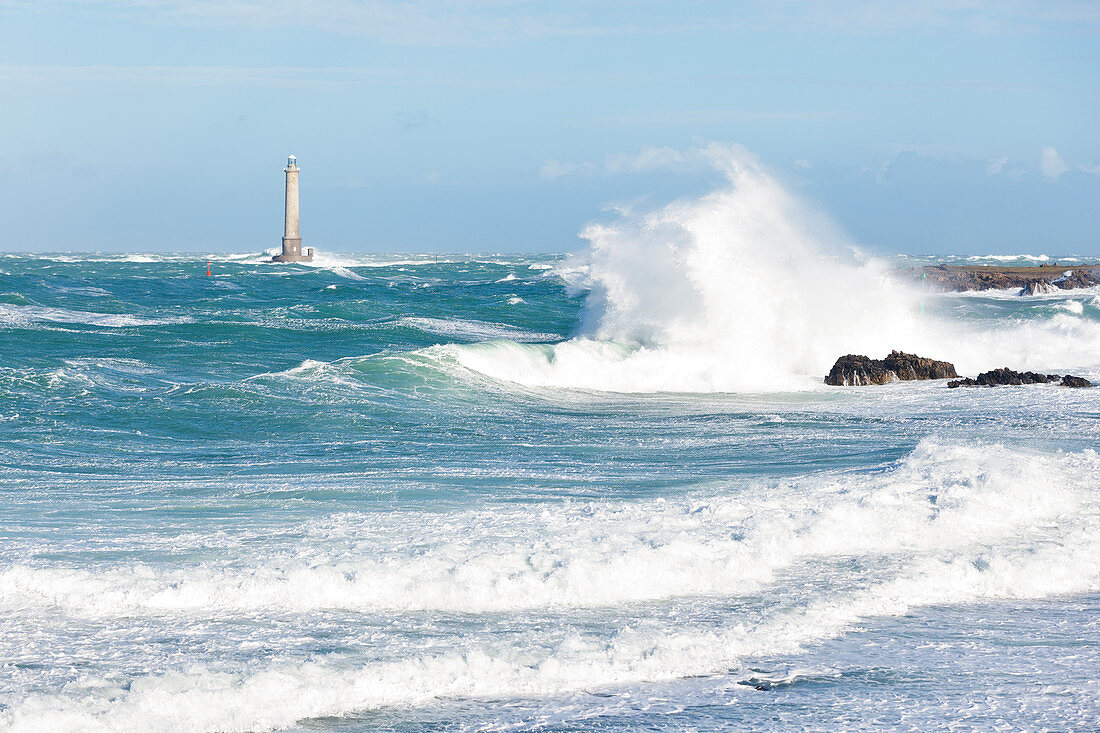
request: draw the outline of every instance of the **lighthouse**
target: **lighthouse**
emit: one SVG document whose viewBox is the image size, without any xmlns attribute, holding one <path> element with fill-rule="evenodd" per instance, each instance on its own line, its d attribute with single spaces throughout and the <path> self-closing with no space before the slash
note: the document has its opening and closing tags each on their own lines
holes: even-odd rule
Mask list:
<svg viewBox="0 0 1100 733">
<path fill-rule="evenodd" d="M 314 248 L 308 248 L 305 255 L 302 254 L 301 239 L 299 228 L 299 169 L 297 165 L 295 156 L 291 155 L 284 170 L 285 174 L 285 205 L 284 234 L 282 240 L 282 253 L 272 258 L 272 262 L 311 262 L 313 258 Z"/>
</svg>

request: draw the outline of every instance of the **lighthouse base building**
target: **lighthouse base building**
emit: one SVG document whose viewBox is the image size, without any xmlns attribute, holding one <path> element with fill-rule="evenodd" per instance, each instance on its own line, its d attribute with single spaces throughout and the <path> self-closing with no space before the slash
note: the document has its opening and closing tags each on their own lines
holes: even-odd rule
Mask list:
<svg viewBox="0 0 1100 733">
<path fill-rule="evenodd" d="M 282 247 L 282 253 L 271 258 L 273 262 L 312 262 L 314 254 L 314 248 L 310 247 L 306 249 L 305 254 L 302 254 L 301 242 L 300 238 L 291 239 L 283 238 Z"/>
<path fill-rule="evenodd" d="M 272 258 L 272 262 L 312 262 L 314 253 L 313 248 L 308 248 L 305 254 L 302 253 L 301 240 L 299 229 L 299 208 L 298 179 L 299 169 L 297 165 L 295 156 L 291 155 L 284 170 L 286 175 L 285 190 L 285 208 L 284 235 L 282 239 L 282 253 Z"/>
</svg>

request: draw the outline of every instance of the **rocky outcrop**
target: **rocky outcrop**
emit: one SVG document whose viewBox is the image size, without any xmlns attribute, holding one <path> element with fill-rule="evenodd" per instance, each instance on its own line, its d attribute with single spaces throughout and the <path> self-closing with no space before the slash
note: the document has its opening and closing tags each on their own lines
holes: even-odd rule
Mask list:
<svg viewBox="0 0 1100 733">
<path fill-rule="evenodd" d="M 949 382 L 948 387 L 953 388 L 963 386 L 983 386 L 1016 385 L 1046 383 L 1061 380 L 1061 375 L 1046 375 L 1033 372 L 1017 372 L 1007 368 L 1000 368 L 979 374 L 976 379 L 968 378 Z"/>
<path fill-rule="evenodd" d="M 1036 267 L 1014 267 L 967 265 L 939 265 L 916 268 L 902 272 L 927 284 L 934 290 L 952 292 L 990 290 L 988 289 L 1016 290 L 1022 295 L 1041 294 L 1100 285 L 1100 264 L 1059 267 L 1055 265 L 1044 265 Z"/>
<path fill-rule="evenodd" d="M 836 361 L 825 380 L 826 384 L 837 386 L 855 386 L 878 385 L 896 381 L 951 379 L 958 376 L 954 367 L 951 363 L 905 353 L 894 350 L 884 359 L 878 360 L 862 355 L 849 354 L 841 357 Z M 975 378 L 953 379 L 946 384 L 950 388 L 980 386 L 1021 385 L 1055 383 L 1065 387 L 1081 388 L 1094 386 L 1088 379 L 1072 375 L 1045 374 L 1028 371 L 1018 372 L 1005 367 L 981 373 Z"/>
<path fill-rule="evenodd" d="M 826 384 L 837 386 L 862 386 L 874 384 L 883 384 L 895 379 L 885 371 L 882 360 L 873 360 L 864 355 L 849 354 L 841 357 L 837 360 L 824 380 Z"/>
<path fill-rule="evenodd" d="M 1042 279 L 1031 279 L 1026 282 L 1023 288 L 1019 291 L 1018 295 L 1023 296 L 1052 294 L 1060 291 L 1060 288 L 1048 280 Z"/>
<path fill-rule="evenodd" d="M 939 379 L 946 379 L 958 376 L 952 364 L 893 350 L 885 359 L 878 360 L 862 355 L 849 354 L 838 359 L 825 379 L 825 383 L 834 386 L 864 386 L 899 381 Z"/>
<path fill-rule="evenodd" d="M 1100 283 L 1100 269 L 1094 268 L 1080 268 L 1065 271 L 1060 277 L 1051 280 L 1052 285 L 1064 290 L 1091 287 Z"/>
<path fill-rule="evenodd" d="M 958 376 L 954 367 L 951 363 L 918 356 L 897 351 L 891 351 L 890 355 L 883 360 L 883 364 L 888 371 L 896 374 L 899 380 L 922 380 L 945 379 Z"/>
<path fill-rule="evenodd" d="M 1089 387 L 1093 385 L 1086 379 L 1070 375 L 1042 374 L 1028 371 L 1019 372 L 1006 368 L 1000 368 L 979 374 L 976 378 L 967 378 L 948 382 L 948 388 L 979 386 L 1020 385 L 1059 382 L 1061 386 L 1074 387 Z"/>
</svg>

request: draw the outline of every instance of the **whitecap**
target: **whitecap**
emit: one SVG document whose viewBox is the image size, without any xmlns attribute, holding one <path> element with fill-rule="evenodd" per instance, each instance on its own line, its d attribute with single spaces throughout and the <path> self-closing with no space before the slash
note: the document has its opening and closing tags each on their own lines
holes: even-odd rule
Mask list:
<svg viewBox="0 0 1100 733">
<path fill-rule="evenodd" d="M 148 318 L 127 314 L 97 313 L 29 305 L 12 305 L 0 303 L 0 326 L 21 328 L 32 324 L 44 322 L 56 323 L 77 324 L 114 328 L 187 323 L 194 321 L 189 317 L 166 317 Z"/>
<path fill-rule="evenodd" d="M 412 328 L 439 336 L 469 340 L 506 340 L 514 342 L 542 342 L 559 340 L 560 336 L 550 333 L 529 331 L 504 324 L 487 322 L 470 319 L 419 317 L 404 317 L 394 321 L 395 325 Z"/>
<path fill-rule="evenodd" d="M 896 280 L 886 263 L 859 253 L 829 220 L 791 194 L 743 148 L 713 144 L 698 154 L 728 176 L 725 187 L 694 199 L 684 199 L 654 211 L 625 211 L 613 222 L 588 226 L 582 234 L 590 242 L 589 252 L 565 261 L 554 271 L 572 293 L 587 293 L 584 318 L 575 338 L 543 349 L 504 344 L 455 347 L 450 353 L 463 367 L 498 380 L 518 385 L 617 392 L 759 392 L 816 389 L 838 356 L 853 353 L 881 357 L 896 349 L 953 362 L 959 370 L 974 373 L 1010 363 L 1016 369 L 1049 369 L 1069 365 L 1100 365 L 1100 323 L 1083 319 L 1068 321 L 1055 317 L 995 323 L 959 320 L 924 311 L 927 300 L 944 297 L 920 292 L 913 284 Z M 954 297 L 1017 299 L 1016 290 L 962 294 Z M 1047 255 L 1021 255 L 1043 260 Z"/>
<path fill-rule="evenodd" d="M 131 625 L 153 615 L 207 621 L 230 613 L 238 618 L 316 618 L 321 611 L 373 611 L 388 619 L 395 612 L 444 611 L 464 614 L 535 610 L 544 619 L 552 609 L 615 606 L 673 598 L 737 598 L 765 586 L 786 599 L 779 610 L 750 614 L 727 613 L 701 624 L 661 618 L 605 634 L 576 628 L 472 635 L 446 647 L 411 646 L 350 666 L 339 655 L 270 656 L 245 668 L 194 664 L 182 670 L 141 675 L 124 688 L 105 680 L 99 689 L 85 685 L 30 696 L 0 711 L 0 721 L 10 727 L 130 730 L 178 729 L 217 730 L 282 728 L 304 718 L 340 715 L 392 705 L 420 705 L 445 697 L 499 697 L 556 695 L 618 685 L 714 674 L 757 674 L 743 669 L 748 659 L 792 653 L 849 632 L 874 617 L 903 615 L 922 607 L 1100 591 L 1100 512 L 1094 478 L 1100 468 L 1097 452 L 1028 453 L 1000 444 L 958 444 L 927 438 L 904 460 L 869 473 L 829 472 L 670 500 L 569 502 L 541 507 L 491 506 L 451 515 L 346 513 L 306 523 L 291 552 L 265 553 L 266 542 L 243 543 L 258 553 L 250 565 L 214 559 L 198 569 L 128 565 L 95 570 L 13 563 L 0 570 L 0 606 L 84 622 L 115 617 Z M 814 671 L 793 670 L 772 675 L 777 684 Z"/>
</svg>

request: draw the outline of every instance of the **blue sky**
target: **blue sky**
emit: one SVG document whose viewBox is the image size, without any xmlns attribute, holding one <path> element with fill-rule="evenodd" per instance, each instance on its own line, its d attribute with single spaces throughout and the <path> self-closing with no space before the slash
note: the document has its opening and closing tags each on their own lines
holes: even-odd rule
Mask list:
<svg viewBox="0 0 1100 733">
<path fill-rule="evenodd" d="M 713 141 L 741 143 L 798 193 L 829 213 L 860 245 L 882 252 L 963 252 L 1100 253 L 1100 2 L 671 2 L 608 0 L 604 2 L 273 0 L 0 0 L 1 215 L 6 224 L 0 251 L 119 250 L 250 251 L 276 246 L 281 235 L 282 165 L 291 152 L 302 165 L 302 230 L 305 244 L 338 251 L 562 251 L 578 248 L 577 231 L 619 202 L 657 203 L 715 186 L 716 177 L 690 150 Z"/>
</svg>

